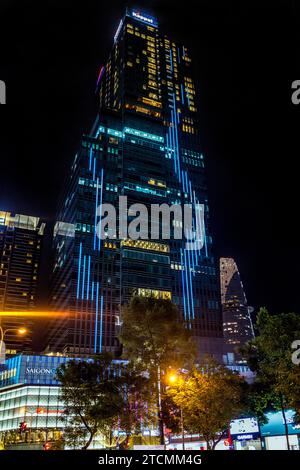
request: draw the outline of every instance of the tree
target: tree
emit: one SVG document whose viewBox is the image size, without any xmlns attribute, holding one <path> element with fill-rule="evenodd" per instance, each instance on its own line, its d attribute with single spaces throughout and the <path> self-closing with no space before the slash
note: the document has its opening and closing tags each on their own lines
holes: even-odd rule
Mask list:
<svg viewBox="0 0 300 470">
<path fill-rule="evenodd" d="M 156 417 L 152 394 L 149 385 L 149 377 L 138 363 L 131 362 L 127 364 L 125 373 L 123 379 L 124 384 L 123 389 L 124 405 L 118 419 L 117 427 L 125 433 L 126 437 L 123 442 L 119 441 L 117 445 L 127 448 L 131 434 L 138 435 L 142 433 L 143 426 L 150 426 L 155 423 Z"/>
<path fill-rule="evenodd" d="M 265 308 L 261 308 L 258 314 L 255 326 L 258 334 L 255 339 L 251 340 L 242 350 L 246 358 L 251 369 L 256 372 L 257 376 L 256 381 L 260 388 L 257 397 L 257 407 L 261 410 L 265 411 L 271 407 L 276 410 L 281 410 L 284 424 L 287 444 L 287 448 L 290 448 L 288 436 L 288 428 L 285 410 L 288 406 L 294 408 L 298 417 L 300 410 L 299 394 L 300 390 L 300 375 L 299 366 L 292 361 L 292 343 L 296 340 L 300 340 L 300 316 L 294 313 L 271 315 Z"/>
<path fill-rule="evenodd" d="M 119 375 L 114 375 L 111 371 L 114 367 L 111 356 L 105 354 L 96 356 L 91 360 L 72 360 L 67 363 L 60 366 L 57 372 L 57 377 L 61 384 L 61 388 L 62 398 L 65 404 L 64 417 L 67 424 L 64 436 L 66 442 L 74 447 L 86 441 L 81 450 L 86 450 L 91 443 L 95 435 L 102 430 L 107 429 L 107 423 L 120 414 L 124 407 L 124 400 L 122 390 L 122 382 Z"/>
<path fill-rule="evenodd" d="M 149 374 L 149 380 L 152 385 L 152 392 L 155 393 L 158 412 L 158 421 L 160 432 L 160 442 L 164 445 L 164 426 L 161 407 L 162 387 L 163 386 L 161 378 L 162 374 L 170 365 L 173 367 L 181 367 L 190 363 L 195 354 L 195 347 L 189 331 L 185 327 L 181 320 L 177 306 L 169 300 L 157 299 L 149 297 L 134 296 L 122 314 L 122 327 L 119 339 L 124 347 L 126 358 L 131 359 L 135 363 L 139 363 Z"/>
<path fill-rule="evenodd" d="M 207 450 L 214 450 L 216 446 L 226 434 L 231 420 L 237 418 L 243 410 L 245 405 L 244 398 L 247 385 L 243 378 L 236 373 L 208 358 L 204 365 L 193 369 L 187 376 L 181 374 L 175 382 L 168 388 L 167 392 L 174 402 L 182 411 L 183 426 L 186 431 L 202 435 L 207 445 Z"/>
</svg>

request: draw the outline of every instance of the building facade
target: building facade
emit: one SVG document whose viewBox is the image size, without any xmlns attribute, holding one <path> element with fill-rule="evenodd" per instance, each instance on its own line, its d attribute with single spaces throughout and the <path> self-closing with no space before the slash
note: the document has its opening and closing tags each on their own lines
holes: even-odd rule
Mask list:
<svg viewBox="0 0 300 470">
<path fill-rule="evenodd" d="M 36 301 L 42 239 L 45 225 L 39 218 L 31 216 L 17 214 L 13 214 L 9 212 L 0 211 L 0 310 L 8 312 L 28 311 L 33 310 L 36 306 Z M 28 319 L 17 316 L 4 316 L 0 318 L 0 324 L 3 330 L 9 329 L 5 335 L 6 348 L 17 352 L 26 350 L 30 351 L 32 340 L 31 329 L 31 325 Z M 22 337 L 18 336 L 16 329 L 24 325 L 28 330 L 27 334 Z"/>
<path fill-rule="evenodd" d="M 68 425 L 63 413 L 66 406 L 61 397 L 60 384 L 56 377 L 57 369 L 75 358 L 58 355 L 34 355 L 20 354 L 6 360 L 5 364 L 0 365 L 0 449 L 20 450 L 24 449 L 41 450 L 46 442 L 50 444 L 52 450 L 63 448 L 62 443 L 64 428 Z M 119 374 L 126 365 L 126 361 L 116 360 L 112 364 L 114 373 Z M 90 448 L 103 448 L 101 436 L 96 436 Z M 78 357 L 74 360 L 83 360 Z"/>
<path fill-rule="evenodd" d="M 0 364 L 0 450 L 4 448 L 13 450 L 22 449 L 42 450 L 45 443 L 49 443 L 52 449 L 58 449 L 63 447 L 63 440 L 64 430 L 67 424 L 64 414 L 65 405 L 61 397 L 61 388 L 56 376 L 57 370 L 60 366 L 67 364 L 70 360 L 74 360 L 73 356 L 51 355 L 34 355 L 20 354 L 6 360 L 4 364 Z M 151 419 L 145 419 L 144 413 L 148 408 L 140 407 L 136 402 L 135 407 L 135 413 L 141 413 L 141 417 L 144 421 L 142 428 L 142 434 L 145 443 L 157 443 L 158 429 Z M 114 360 L 112 364 L 112 371 L 118 375 L 126 365 L 126 361 L 120 360 Z M 228 366 L 231 370 L 235 370 L 249 379 L 250 370 L 245 366 Z M 103 439 L 99 433 L 94 439 L 90 449 L 103 448 Z M 176 448 L 173 444 L 178 440 L 180 449 L 180 436 L 169 436 L 169 444 L 174 443 L 168 448 Z M 115 435 L 125 438 L 127 433 L 119 429 L 114 429 Z M 132 443 L 140 443 L 139 432 Z M 93 359 L 76 357 L 76 361 Z M 291 427 L 291 433 L 298 432 L 293 429 Z M 191 436 L 186 436 L 186 443 Z"/>
<path fill-rule="evenodd" d="M 213 251 L 204 160 L 202 153 L 197 109 L 196 88 L 193 77 L 192 62 L 186 47 L 171 40 L 160 32 L 155 18 L 137 10 L 128 9 L 119 25 L 107 63 L 100 70 L 96 89 L 100 102 L 99 113 L 90 134 L 83 137 L 72 166 L 71 173 L 57 220 L 54 236 L 55 260 L 51 298 L 53 309 L 70 311 L 73 319 L 60 319 L 53 325 L 49 339 L 49 349 L 86 353 L 118 350 L 116 334 L 123 306 L 135 294 L 171 299 L 178 305 L 183 320 L 192 331 L 199 347 L 199 353 L 222 353 L 222 319 L 219 298 L 219 277 Z M 125 216 L 130 223 L 140 209 L 133 204 L 142 204 L 150 211 L 151 205 L 191 205 L 193 212 L 193 225 L 195 229 L 201 215 L 199 236 L 202 247 L 192 250 L 186 249 L 186 239 L 174 239 L 175 230 L 182 228 L 182 221 L 171 214 L 170 238 L 163 238 L 159 233 L 149 235 L 150 228 L 162 229 L 161 219 L 149 224 L 149 233 L 142 232 L 139 239 L 134 239 L 125 231 L 120 232 L 120 223 Z M 118 209 L 116 219 L 116 230 L 104 226 L 98 211 L 108 202 Z M 120 208 L 120 196 L 125 196 L 128 209 Z M 96 228 L 105 232 L 106 240 L 98 238 Z M 196 207 L 204 212 L 197 216 Z"/>
<path fill-rule="evenodd" d="M 220 258 L 220 265 L 221 289 L 221 297 L 223 316 L 223 324 L 225 348 L 227 352 L 236 352 L 236 348 L 243 345 L 248 341 L 254 338 L 254 332 L 251 317 L 252 308 L 248 306 L 246 297 L 238 268 L 233 258 Z"/>
</svg>

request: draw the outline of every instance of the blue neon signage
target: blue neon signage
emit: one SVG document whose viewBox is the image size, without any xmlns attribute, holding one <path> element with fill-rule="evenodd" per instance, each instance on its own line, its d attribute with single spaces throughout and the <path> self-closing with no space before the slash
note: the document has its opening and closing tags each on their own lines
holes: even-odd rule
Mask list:
<svg viewBox="0 0 300 470">
<path fill-rule="evenodd" d="M 140 11 L 132 9 L 130 13 L 130 16 L 146 24 L 151 25 L 157 27 L 158 25 L 157 19 L 153 17 L 144 13 L 141 13 Z"/>
</svg>

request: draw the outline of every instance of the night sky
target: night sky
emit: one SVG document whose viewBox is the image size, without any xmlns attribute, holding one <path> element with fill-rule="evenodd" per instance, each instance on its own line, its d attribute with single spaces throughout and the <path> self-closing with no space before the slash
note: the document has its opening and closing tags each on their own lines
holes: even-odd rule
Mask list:
<svg viewBox="0 0 300 470">
<path fill-rule="evenodd" d="M 117 26 L 126 6 L 139 6 L 158 17 L 161 30 L 188 46 L 196 68 L 203 149 L 208 167 L 209 195 L 217 255 L 234 257 L 238 263 L 249 303 L 255 307 L 266 306 L 275 313 L 282 311 L 300 311 L 299 288 L 299 263 L 298 202 L 300 143 L 300 106 L 291 104 L 291 82 L 300 78 L 299 64 L 300 46 L 300 10 L 293 1 L 228 1 L 204 0 L 176 2 L 164 0 L 131 2 L 90 0 L 81 3 L 68 0 L 20 1 L 0 0 L 0 78 L 7 84 L 7 105 L 0 107 L 0 209 L 42 216 L 50 221 L 54 216 L 62 187 L 82 134 L 89 131 L 97 111 L 97 101 L 94 91 L 99 69 L 106 61 Z"/>
</svg>

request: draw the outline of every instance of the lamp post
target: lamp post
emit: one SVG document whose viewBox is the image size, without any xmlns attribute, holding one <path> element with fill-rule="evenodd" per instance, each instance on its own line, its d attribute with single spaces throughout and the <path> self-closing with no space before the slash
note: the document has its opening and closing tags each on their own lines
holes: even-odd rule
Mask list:
<svg viewBox="0 0 300 470">
<path fill-rule="evenodd" d="M 23 335 L 27 333 L 27 329 L 25 327 L 15 328 L 8 328 L 4 330 L 0 324 L 0 363 L 5 363 L 6 354 L 5 353 L 6 349 L 5 347 L 4 338 L 7 332 L 11 332 L 12 331 L 16 332 L 21 335 Z"/>
<path fill-rule="evenodd" d="M 182 436 L 182 450 L 185 450 L 185 445 L 184 426 L 184 421 L 183 410 L 181 406 L 180 407 L 180 424 Z M 182 378 L 178 377 L 179 376 L 175 374 L 171 374 L 169 377 L 169 381 L 170 385 L 178 383 L 180 386 L 180 382 L 182 382 Z"/>
</svg>

